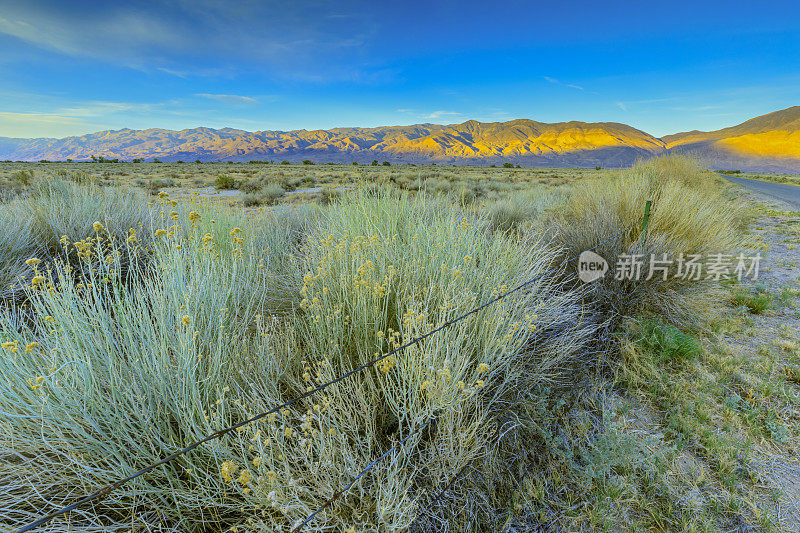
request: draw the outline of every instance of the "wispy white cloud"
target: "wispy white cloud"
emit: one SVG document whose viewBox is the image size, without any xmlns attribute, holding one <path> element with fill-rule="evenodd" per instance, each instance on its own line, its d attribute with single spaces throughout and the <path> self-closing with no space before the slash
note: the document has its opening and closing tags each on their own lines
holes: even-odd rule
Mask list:
<svg viewBox="0 0 800 533">
<path fill-rule="evenodd" d="M 463 113 L 445 110 L 438 110 L 430 112 L 425 111 L 425 112 L 409 108 L 400 108 L 396 110 L 399 113 L 410 115 L 421 120 L 437 120 L 449 116 L 463 116 Z"/>
<path fill-rule="evenodd" d="M 460 116 L 463 114 L 458 112 L 441 110 L 437 110 L 421 117 L 430 120 L 434 120 L 439 119 L 446 116 Z"/>
<path fill-rule="evenodd" d="M 570 83 L 566 83 L 554 78 L 548 76 L 544 76 L 544 79 L 550 83 L 553 84 L 576 89 L 581 91 L 585 91 L 585 88 L 579 85 Z"/>
<path fill-rule="evenodd" d="M 428 120 L 435 120 L 443 117 L 452 116 L 462 116 L 463 114 L 456 111 L 446 111 L 441 109 L 437 111 L 421 111 L 417 109 L 404 107 L 396 110 L 397 112 L 406 115 L 412 115 L 415 117 Z"/>
<path fill-rule="evenodd" d="M 196 98 L 190 97 L 151 102 L 102 101 L 98 100 L 74 101 L 52 96 L 39 94 L 6 92 L 0 91 L 0 136 L 23 137 L 60 137 L 88 133 L 102 130 L 136 126 L 152 127 L 158 123 L 152 117 L 158 117 L 161 123 L 177 120 L 184 123 L 204 124 L 203 111 L 199 109 Z"/>
<path fill-rule="evenodd" d="M 412 108 L 399 108 L 394 111 L 411 117 L 415 120 L 436 121 L 440 123 L 446 121 L 449 116 L 461 121 L 468 119 L 473 119 L 486 122 L 499 121 L 505 121 L 510 119 L 512 115 L 507 110 L 496 107 L 486 107 L 483 106 L 467 111 L 436 110 L 431 112 Z"/>
<path fill-rule="evenodd" d="M 387 77 L 387 72 L 372 69 L 361 62 L 376 32 L 376 25 L 367 13 L 342 14 L 334 6 L 316 2 L 310 15 L 308 2 L 286 3 L 277 8 L 276 2 L 241 1 L 235 5 L 211 0 L 175 0 L 157 5 L 157 10 L 124 3 L 102 3 L 97 5 L 67 4 L 52 0 L 4 0 L 0 18 L 0 33 L 17 38 L 37 47 L 74 57 L 89 58 L 146 71 L 158 71 L 180 77 L 198 76 L 234 71 L 255 69 L 282 77 L 319 77 L 308 81 L 328 82 L 342 77 L 355 82 L 376 83 Z M 346 58 L 347 70 L 337 58 Z"/>
<path fill-rule="evenodd" d="M 623 111 L 627 112 L 628 111 L 628 107 L 627 106 L 624 102 L 619 101 L 614 104 Z"/>
<path fill-rule="evenodd" d="M 99 101 L 90 101 L 86 102 L 80 102 L 75 105 L 60 107 L 56 110 L 57 114 L 78 117 L 93 117 L 106 116 L 118 113 L 145 113 L 147 114 L 163 110 L 167 103 L 165 102 L 151 103 L 129 102 Z"/>
<path fill-rule="evenodd" d="M 44 113 L 24 113 L 4 112 L 0 112 L 0 120 L 21 120 L 54 123 L 74 123 L 80 121 L 80 118 L 71 116 L 66 116 Z"/>
<path fill-rule="evenodd" d="M 259 100 L 255 98 L 241 95 L 229 94 L 219 94 L 201 93 L 197 93 L 196 96 L 214 100 L 228 104 L 255 104 L 259 103 Z"/>
<path fill-rule="evenodd" d="M 108 18 L 84 13 L 80 18 L 52 9 L 37 9 L 32 5 L 11 0 L 4 5 L 3 15 L 0 19 L 0 33 L 9 35 L 46 49 L 73 56 L 107 59 L 116 58 L 116 63 L 134 67 L 147 67 L 147 56 L 158 50 L 188 51 L 190 43 L 184 34 L 155 17 L 143 13 L 118 11 Z"/>
<path fill-rule="evenodd" d="M 30 113 L 0 112 L 0 131 L 7 132 L 6 135 L 17 137 L 29 138 L 42 137 L 42 132 L 51 137 L 61 137 L 71 135 L 78 131 L 86 132 L 101 129 L 99 125 L 91 123 L 81 117 L 68 116 L 50 113 Z"/>
<path fill-rule="evenodd" d="M 669 108 L 674 111 L 704 112 L 714 110 L 721 109 L 724 107 L 720 105 L 700 105 L 698 106 L 677 106 Z"/>
</svg>

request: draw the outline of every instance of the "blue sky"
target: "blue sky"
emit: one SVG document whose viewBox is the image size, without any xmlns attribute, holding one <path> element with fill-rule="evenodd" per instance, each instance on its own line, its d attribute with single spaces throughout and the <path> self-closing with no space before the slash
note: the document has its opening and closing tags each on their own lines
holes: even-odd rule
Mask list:
<svg viewBox="0 0 800 533">
<path fill-rule="evenodd" d="M 658 136 L 691 129 L 712 130 L 800 103 L 800 3 L 795 0 L 631 2 L 573 0 L 569 2 L 371 1 L 251 1 L 183 0 L 107 2 L 0 0 L 0 137 L 58 137 L 126 127 L 143 128 L 233 127 L 254 131 L 429 123 L 456 123 L 471 119 L 494 122 L 526 117 L 546 122 L 575 120 L 623 122 Z"/>
</svg>

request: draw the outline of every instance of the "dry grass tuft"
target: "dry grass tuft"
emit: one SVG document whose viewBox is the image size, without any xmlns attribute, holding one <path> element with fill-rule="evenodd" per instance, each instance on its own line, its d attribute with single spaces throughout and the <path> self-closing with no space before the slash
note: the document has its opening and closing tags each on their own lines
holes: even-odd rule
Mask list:
<svg viewBox="0 0 800 533">
<path fill-rule="evenodd" d="M 702 263 L 715 254 L 730 254 L 739 248 L 741 229 L 745 217 L 743 210 L 726 199 L 721 191 L 713 187 L 714 179 L 686 157 L 670 156 L 657 158 L 636 165 L 618 177 L 584 182 L 573 187 L 565 205 L 549 219 L 549 227 L 567 257 L 576 255 L 629 226 L 635 226 L 621 238 L 613 240 L 596 251 L 609 262 L 611 271 L 600 280 L 587 286 L 588 298 L 596 308 L 615 323 L 619 323 L 623 318 L 640 314 L 656 314 L 677 325 L 688 325 L 700 314 L 708 311 L 720 300 L 719 283 L 704 276 L 699 280 L 678 277 L 677 262 L 680 256 L 700 255 Z M 642 256 L 645 262 L 642 279 L 647 275 L 650 257 L 660 259 L 665 256 L 673 261 L 665 282 L 660 271 L 650 280 L 615 279 L 614 272 L 618 259 L 625 254 Z M 653 202 L 647 234 L 642 237 L 640 220 L 647 200 Z"/>
</svg>

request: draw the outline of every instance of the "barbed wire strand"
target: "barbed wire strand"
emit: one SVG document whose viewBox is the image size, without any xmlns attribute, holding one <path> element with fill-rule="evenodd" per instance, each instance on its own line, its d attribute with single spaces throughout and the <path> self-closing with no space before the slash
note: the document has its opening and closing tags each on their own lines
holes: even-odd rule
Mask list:
<svg viewBox="0 0 800 533">
<path fill-rule="evenodd" d="M 441 499 L 453 485 L 467 470 L 477 458 L 476 456 L 465 463 L 448 482 L 426 505 L 430 507 L 438 503 Z M 615 234 L 610 238 L 587 250 L 589 251 L 593 250 L 606 243 L 611 239 L 620 235 L 631 228 L 645 218 L 644 216 L 623 230 Z M 493 440 L 495 436 L 499 434 L 501 426 L 496 426 L 490 435 L 488 440 Z M 497 416 L 501 416 L 510 409 L 514 405 L 509 405 Z M 577 257 L 572 257 L 566 261 L 570 261 Z"/>
<path fill-rule="evenodd" d="M 349 489 L 359 479 L 369 470 L 403 444 L 410 435 L 408 435 L 400 442 L 366 467 L 363 471 L 344 488 L 338 491 L 330 498 L 326 501 L 324 505 L 317 509 L 302 522 L 293 528 L 291 533 L 297 533 L 315 517 Z M 447 484 L 434 498 L 429 504 L 436 503 L 473 462 L 471 459 L 463 466 L 459 470 Z M 611 239 L 620 235 L 638 223 L 638 221 L 630 226 L 591 248 L 592 250 L 606 243 Z M 500 416 L 511 409 L 514 405 L 510 405 L 501 411 Z M 560 264 L 556 269 L 576 258 L 574 257 L 568 259 Z M 500 426 L 494 428 L 494 433 L 499 433 Z M 545 275 L 548 271 L 541 273 Z"/>
<path fill-rule="evenodd" d="M 580 254 L 565 259 L 555 266 L 540 273 L 532 278 L 468 311 L 446 322 L 426 333 L 398 347 L 327 382 L 310 389 L 280 405 L 226 428 L 215 432 L 123 478 L 113 482 L 71 504 L 49 514 L 19 529 L 14 533 L 26 533 L 93 500 L 105 498 L 112 492 L 124 484 L 152 471 L 159 466 L 166 464 L 207 442 L 220 438 L 237 429 L 250 424 L 288 407 L 303 399 L 308 397 L 361 371 L 372 367 L 383 360 L 420 343 L 438 332 L 479 312 L 492 304 L 509 296 L 536 282 L 547 274 L 558 270 L 580 256 Z M 629 230 L 642 221 L 643 217 L 639 217 L 636 221 L 585 251 L 591 251 L 596 249 Z"/>
<path fill-rule="evenodd" d="M 401 447 L 413 433 L 410 433 L 395 445 L 373 461 L 366 467 L 352 480 L 343 488 L 335 492 L 321 507 L 316 510 L 300 523 L 293 528 L 291 533 L 297 533 L 321 512 L 332 504 L 337 499 L 345 493 L 360 479 L 371 469 L 375 466 L 382 460 L 390 455 Z M 418 432 L 421 432 L 433 418 L 429 420 L 421 426 Z"/>
</svg>

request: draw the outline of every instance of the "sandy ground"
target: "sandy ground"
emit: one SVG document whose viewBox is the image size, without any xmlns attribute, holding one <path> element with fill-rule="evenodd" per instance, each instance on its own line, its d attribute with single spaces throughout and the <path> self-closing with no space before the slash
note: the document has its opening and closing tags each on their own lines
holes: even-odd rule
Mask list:
<svg viewBox="0 0 800 533">
<path fill-rule="evenodd" d="M 751 227 L 756 246 L 752 252 L 760 252 L 763 258 L 759 279 L 747 284 L 755 291 L 757 283 L 774 295 L 779 295 L 787 290 L 799 290 L 800 284 L 800 207 L 751 190 L 744 193 L 746 198 L 770 209 L 770 213 L 760 215 Z M 752 465 L 760 474 L 761 481 L 778 495 L 777 501 L 768 509 L 781 529 L 788 532 L 800 532 L 800 458 L 764 446 Z M 776 308 L 759 315 L 750 315 L 754 323 L 747 334 L 726 336 L 725 341 L 749 353 L 765 348 L 788 357 L 788 353 L 776 347 L 776 343 L 788 335 L 792 336 L 794 342 L 800 342 L 800 310 L 798 299 L 794 298 L 783 305 L 777 300 Z M 781 415 L 787 419 L 800 419 L 800 407 L 789 407 Z"/>
</svg>

